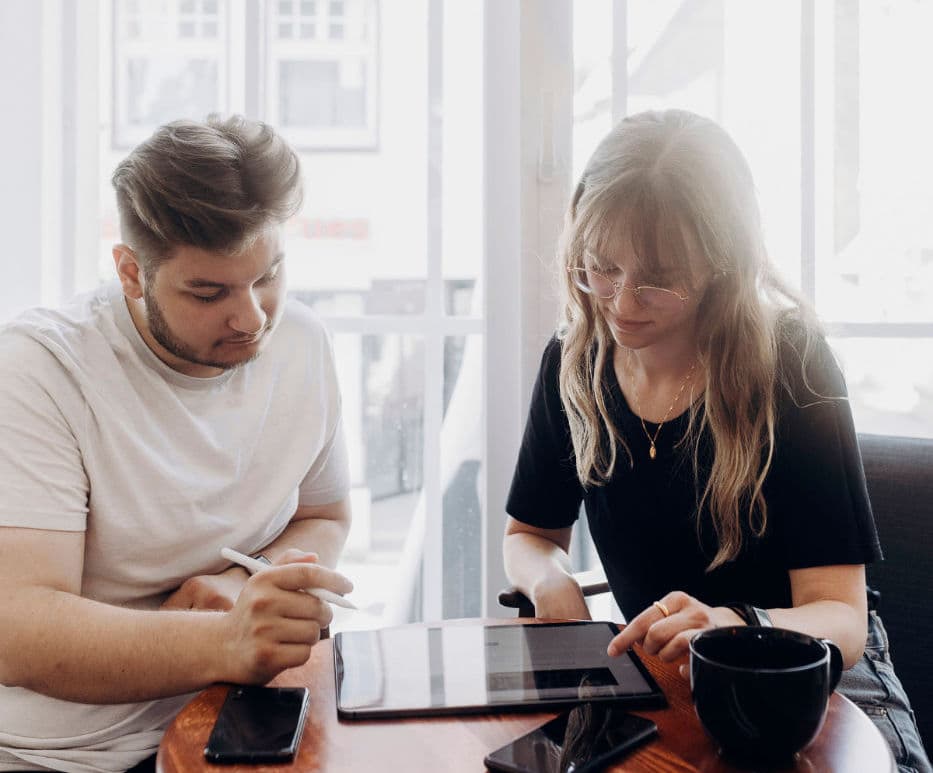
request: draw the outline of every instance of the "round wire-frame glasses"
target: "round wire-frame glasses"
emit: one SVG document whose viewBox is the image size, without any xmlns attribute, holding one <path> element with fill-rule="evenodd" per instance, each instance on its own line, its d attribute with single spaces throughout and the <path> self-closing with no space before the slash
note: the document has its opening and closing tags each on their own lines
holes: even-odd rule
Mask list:
<svg viewBox="0 0 933 773">
<path fill-rule="evenodd" d="M 671 289 L 658 287 L 649 285 L 631 286 L 615 281 L 609 277 L 595 270 L 576 267 L 566 267 L 575 286 L 583 292 L 600 298 L 604 300 L 611 300 L 627 289 L 631 291 L 637 302 L 645 307 L 658 307 L 671 308 L 685 304 L 689 296 Z"/>
</svg>

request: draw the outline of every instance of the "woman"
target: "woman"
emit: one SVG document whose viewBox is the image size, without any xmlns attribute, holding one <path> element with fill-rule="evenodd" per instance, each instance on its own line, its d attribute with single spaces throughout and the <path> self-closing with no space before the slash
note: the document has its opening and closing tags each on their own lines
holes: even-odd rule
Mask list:
<svg viewBox="0 0 933 773">
<path fill-rule="evenodd" d="M 567 551 L 581 500 L 609 583 L 629 625 L 608 647 L 612 656 L 637 643 L 668 662 L 686 654 L 690 636 L 708 627 L 764 622 L 834 640 L 841 648 L 847 670 L 839 688 L 859 703 L 883 731 L 902 770 L 931 770 L 904 692 L 891 667 L 883 626 L 866 601 L 865 564 L 881 557 L 843 378 L 809 309 L 774 273 L 765 253 L 751 172 L 737 147 L 717 124 L 685 111 L 633 115 L 619 124 L 596 149 L 573 196 L 560 248 L 564 319 L 559 333 L 545 349 L 507 506 L 510 517 L 503 546 L 509 579 L 531 598 L 540 617 L 588 618 L 582 594 L 570 575 Z"/>
</svg>

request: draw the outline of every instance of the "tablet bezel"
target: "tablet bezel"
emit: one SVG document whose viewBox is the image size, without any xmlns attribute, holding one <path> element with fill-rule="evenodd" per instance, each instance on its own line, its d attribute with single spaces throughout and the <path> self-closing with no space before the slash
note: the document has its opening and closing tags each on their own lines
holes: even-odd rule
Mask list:
<svg viewBox="0 0 933 773">
<path fill-rule="evenodd" d="M 630 658 L 650 688 L 650 692 L 633 694 L 539 699 L 466 705 L 407 707 L 402 708 L 368 707 L 345 708 L 340 704 L 341 687 L 344 671 L 340 648 L 343 633 L 336 633 L 333 638 L 333 651 L 335 675 L 335 702 L 339 719 L 351 720 L 366 719 L 423 717 L 494 713 L 519 711 L 536 712 L 565 709 L 582 703 L 610 703 L 635 709 L 658 709 L 667 707 L 667 700 L 657 683 L 636 653 L 630 649 L 623 655 Z M 613 635 L 619 634 L 619 627 L 614 623 L 606 621 L 565 621 L 559 622 L 490 624 L 478 623 L 483 628 L 568 627 L 602 625 L 607 627 Z M 424 628 L 442 627 L 435 625 L 429 625 Z"/>
</svg>

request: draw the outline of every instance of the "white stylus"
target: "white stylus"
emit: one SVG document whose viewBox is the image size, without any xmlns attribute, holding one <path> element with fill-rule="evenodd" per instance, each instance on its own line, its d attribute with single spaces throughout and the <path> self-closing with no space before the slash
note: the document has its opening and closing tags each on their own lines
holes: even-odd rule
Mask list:
<svg viewBox="0 0 933 773">
<path fill-rule="evenodd" d="M 221 549 L 221 555 L 228 560 L 244 568 L 252 575 L 272 567 L 256 559 L 226 547 Z M 308 588 L 303 591 L 321 600 L 347 609 L 356 610 L 357 608 L 354 604 L 343 597 L 329 590 L 321 588 Z"/>
</svg>

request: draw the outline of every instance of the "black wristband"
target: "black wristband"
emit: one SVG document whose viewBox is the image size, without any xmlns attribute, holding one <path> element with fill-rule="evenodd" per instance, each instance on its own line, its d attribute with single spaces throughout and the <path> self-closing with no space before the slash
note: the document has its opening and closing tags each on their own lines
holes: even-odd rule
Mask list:
<svg viewBox="0 0 933 773">
<path fill-rule="evenodd" d="M 724 606 L 732 610 L 741 617 L 748 626 L 773 627 L 773 624 L 767 611 L 756 607 L 747 603 L 729 603 Z"/>
</svg>

